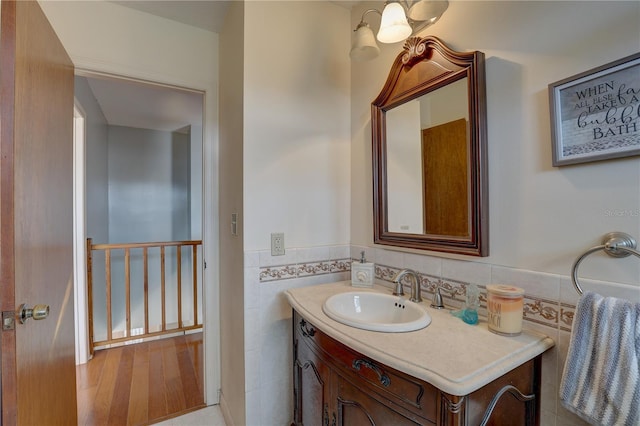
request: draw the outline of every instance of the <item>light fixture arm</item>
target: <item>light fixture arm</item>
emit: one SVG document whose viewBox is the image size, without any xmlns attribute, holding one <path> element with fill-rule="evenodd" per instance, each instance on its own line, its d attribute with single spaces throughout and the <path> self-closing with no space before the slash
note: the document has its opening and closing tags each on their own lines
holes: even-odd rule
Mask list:
<svg viewBox="0 0 640 426">
<path fill-rule="evenodd" d="M 360 23 L 358 25 L 354 31 L 356 31 L 363 26 L 369 25 L 368 24 L 364 19 L 367 14 L 373 12 L 377 13 L 378 15 L 382 15 L 382 14 L 379 10 L 372 8 L 371 9 L 367 9 L 367 10 L 363 12 Z"/>
<path fill-rule="evenodd" d="M 410 13 L 411 7 L 421 0 L 397 0 L 396 2 L 402 5 L 405 11 L 408 23 L 413 29 L 412 35 L 416 34 L 425 28 L 434 23 L 434 21 L 428 20 L 418 20 L 411 18 Z M 387 1 L 385 5 L 389 2 Z"/>
<path fill-rule="evenodd" d="M 418 21 L 413 19 L 408 16 L 407 15 L 407 20 L 413 31 L 412 34 L 413 36 L 428 26 L 432 24 L 431 22 L 427 21 Z"/>
</svg>

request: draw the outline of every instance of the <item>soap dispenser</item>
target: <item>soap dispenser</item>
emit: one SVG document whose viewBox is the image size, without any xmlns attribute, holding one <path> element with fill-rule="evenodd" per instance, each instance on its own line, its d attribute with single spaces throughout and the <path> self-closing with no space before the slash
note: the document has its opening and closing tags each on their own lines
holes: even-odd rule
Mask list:
<svg viewBox="0 0 640 426">
<path fill-rule="evenodd" d="M 370 262 L 366 262 L 365 256 L 365 252 L 361 251 L 361 260 L 352 262 L 351 269 L 351 282 L 352 286 L 357 287 L 365 287 L 372 288 L 375 275 L 375 268 L 374 263 Z"/>
</svg>

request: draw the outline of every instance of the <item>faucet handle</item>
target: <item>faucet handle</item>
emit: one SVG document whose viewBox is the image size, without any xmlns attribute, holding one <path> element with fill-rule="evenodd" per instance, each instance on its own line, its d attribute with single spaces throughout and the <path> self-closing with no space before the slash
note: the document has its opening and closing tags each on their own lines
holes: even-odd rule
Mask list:
<svg viewBox="0 0 640 426">
<path fill-rule="evenodd" d="M 430 306 L 433 308 L 437 309 L 441 309 L 445 308 L 440 290 L 440 287 L 436 287 L 436 290 L 434 294 L 432 302 Z"/>
<path fill-rule="evenodd" d="M 395 296 L 404 296 L 404 292 L 403 285 L 400 279 L 394 282 L 396 284 L 394 292 L 392 294 Z"/>
</svg>

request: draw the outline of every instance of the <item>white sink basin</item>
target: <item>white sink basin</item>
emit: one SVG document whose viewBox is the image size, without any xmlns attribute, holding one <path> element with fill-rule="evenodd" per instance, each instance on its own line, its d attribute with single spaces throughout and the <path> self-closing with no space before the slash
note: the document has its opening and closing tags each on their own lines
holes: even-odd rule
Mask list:
<svg viewBox="0 0 640 426">
<path fill-rule="evenodd" d="M 334 320 L 349 326 L 367 330 L 385 332 L 403 332 L 414 331 L 428 326 L 431 322 L 431 317 L 423 307 L 402 297 L 372 292 L 355 291 L 351 292 L 336 294 L 328 298 L 323 305 L 323 310 L 325 314 Z"/>
</svg>

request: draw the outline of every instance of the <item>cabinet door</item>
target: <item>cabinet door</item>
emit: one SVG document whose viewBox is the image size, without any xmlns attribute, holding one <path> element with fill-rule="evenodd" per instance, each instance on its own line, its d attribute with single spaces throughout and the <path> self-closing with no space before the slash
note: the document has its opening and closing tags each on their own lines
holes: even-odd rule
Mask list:
<svg viewBox="0 0 640 426">
<path fill-rule="evenodd" d="M 506 424 L 512 426 L 539 425 L 541 355 L 500 377 L 467 397 L 467 418 L 468 424 L 479 424 L 485 421 L 487 426 L 500 426 Z"/>
<path fill-rule="evenodd" d="M 361 386 L 357 386 L 353 384 L 348 380 L 337 374 L 334 374 L 334 402 L 337 408 L 337 426 L 351 426 L 355 425 L 362 426 L 368 425 L 377 426 L 385 426 L 392 425 L 396 426 L 411 425 L 431 425 L 434 424 L 413 414 L 406 411 L 399 407 L 397 411 L 392 408 L 394 405 L 388 401 L 380 401 L 372 397 L 371 393 L 365 391 Z"/>
<path fill-rule="evenodd" d="M 312 426 L 329 424 L 329 413 L 331 410 L 329 406 L 329 382 L 331 373 L 329 368 L 325 362 L 304 342 L 303 338 L 298 338 L 296 343 L 297 345 L 297 357 L 295 361 L 295 368 L 294 372 L 296 405 L 295 422 L 299 425 Z"/>
</svg>

